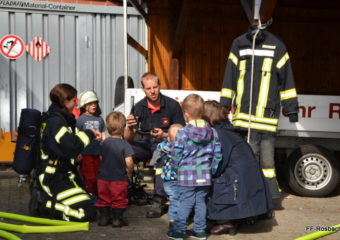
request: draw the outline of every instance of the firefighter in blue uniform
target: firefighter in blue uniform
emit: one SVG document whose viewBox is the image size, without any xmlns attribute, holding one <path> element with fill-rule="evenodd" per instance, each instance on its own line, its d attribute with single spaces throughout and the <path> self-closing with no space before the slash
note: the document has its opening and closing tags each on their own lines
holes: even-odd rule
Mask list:
<svg viewBox="0 0 340 240">
<path fill-rule="evenodd" d="M 151 158 L 156 148 L 158 143 L 168 136 L 167 132 L 170 125 L 177 123 L 185 126 L 185 123 L 183 113 L 179 104 L 176 100 L 163 95 L 160 92 L 160 82 L 158 77 L 155 73 L 147 72 L 141 78 L 141 82 L 142 88 L 145 94 L 145 98 L 136 103 L 132 110 L 131 114 L 127 118 L 127 127 L 124 136 L 130 143 L 135 153 L 133 157 L 135 162 L 144 161 Z M 163 183 L 161 177 L 162 170 L 161 161 L 158 161 L 155 165 L 155 177 L 154 202 L 146 216 L 150 218 L 159 217 L 162 215 L 162 204 L 166 196 L 163 187 Z"/>
<path fill-rule="evenodd" d="M 84 190 L 82 182 L 77 171 L 75 159 L 90 142 L 94 137 L 99 138 L 100 133 L 93 130 L 77 131 L 75 127 L 76 121 L 74 117 L 71 113 L 76 104 L 77 90 L 68 84 L 58 84 L 50 91 L 50 99 L 52 103 L 43 117 L 41 148 L 41 156 L 42 160 L 37 170 L 37 183 L 32 193 L 31 204 L 36 205 L 37 209 L 34 209 L 39 213 L 47 217 L 61 219 L 71 221 L 91 221 L 95 220 L 96 210 L 88 193 Z"/>
<path fill-rule="evenodd" d="M 232 124 L 240 130 L 246 135 L 255 154 L 260 161 L 263 173 L 267 180 L 270 188 L 273 200 L 281 198 L 281 191 L 277 183 L 274 159 L 274 146 L 281 106 L 289 118 L 290 122 L 298 122 L 298 105 L 297 96 L 290 59 L 285 46 L 282 41 L 272 34 L 256 25 L 252 25 L 247 32 L 234 40 L 231 49 L 227 62 L 226 70 L 222 87 L 220 102 L 230 110 L 233 102 L 235 107 L 235 112 L 233 113 Z M 281 208 L 279 200 L 273 202 L 275 208 Z M 252 49 L 252 40 L 256 35 L 255 49 Z M 252 70 L 253 68 L 253 79 L 251 76 Z M 254 61 L 251 60 L 254 54 Z"/>
</svg>

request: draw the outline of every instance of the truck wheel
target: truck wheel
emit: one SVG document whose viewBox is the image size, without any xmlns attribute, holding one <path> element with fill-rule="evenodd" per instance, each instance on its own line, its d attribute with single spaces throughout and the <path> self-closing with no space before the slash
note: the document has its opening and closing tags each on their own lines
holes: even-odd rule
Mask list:
<svg viewBox="0 0 340 240">
<path fill-rule="evenodd" d="M 288 183 L 291 189 L 296 193 L 302 196 L 315 197 L 323 197 L 329 194 L 338 186 L 339 180 L 339 172 L 338 163 L 333 154 L 328 150 L 320 146 L 312 145 L 303 145 L 292 152 L 288 159 L 289 166 L 288 179 Z"/>
</svg>

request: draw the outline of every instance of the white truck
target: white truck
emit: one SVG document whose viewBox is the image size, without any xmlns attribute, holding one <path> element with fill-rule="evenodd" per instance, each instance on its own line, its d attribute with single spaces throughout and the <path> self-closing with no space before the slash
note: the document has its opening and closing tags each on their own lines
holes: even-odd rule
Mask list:
<svg viewBox="0 0 340 240">
<path fill-rule="evenodd" d="M 299 115 L 299 122 L 295 123 L 290 123 L 287 117 L 282 114 L 279 121 L 279 129 L 276 141 L 276 164 L 278 173 L 281 173 L 291 189 L 296 193 L 303 196 L 320 197 L 329 195 L 339 185 L 339 163 L 334 154 L 336 152 L 340 152 L 340 96 L 303 95 L 299 95 L 298 98 L 300 108 Z M 220 96 L 220 92 L 214 91 L 198 91 L 176 90 L 161 90 L 162 94 L 166 95 L 175 99 L 180 102 L 190 93 L 196 93 L 202 96 L 206 100 L 215 100 L 219 101 Z M 131 107 L 145 96 L 141 89 L 127 89 L 125 92 L 125 103 L 114 110 L 123 111 L 126 115 L 130 114 Z"/>
</svg>

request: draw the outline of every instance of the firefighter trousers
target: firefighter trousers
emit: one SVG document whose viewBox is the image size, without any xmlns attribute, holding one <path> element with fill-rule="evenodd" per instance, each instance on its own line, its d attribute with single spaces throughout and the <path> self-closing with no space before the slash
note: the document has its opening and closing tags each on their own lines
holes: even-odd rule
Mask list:
<svg viewBox="0 0 340 240">
<path fill-rule="evenodd" d="M 94 221 L 96 216 L 96 209 L 90 196 L 84 189 L 79 182 L 79 174 L 73 171 L 60 171 L 55 174 L 54 178 L 48 181 L 46 180 L 47 174 L 45 173 L 38 174 L 38 189 L 42 190 L 39 199 L 34 199 L 33 194 L 31 199 L 38 202 L 39 208 L 39 212 L 45 216 L 50 218 L 61 219 L 69 221 L 77 221 L 81 222 L 88 221 Z"/>
<path fill-rule="evenodd" d="M 267 180 L 270 191 L 273 199 L 277 199 L 281 197 L 281 190 L 279 187 L 276 176 L 275 162 L 274 158 L 275 140 L 275 136 L 270 134 L 254 132 L 251 132 L 249 145 L 250 145 L 255 155 L 260 162 L 261 167 L 266 180 Z"/>
</svg>

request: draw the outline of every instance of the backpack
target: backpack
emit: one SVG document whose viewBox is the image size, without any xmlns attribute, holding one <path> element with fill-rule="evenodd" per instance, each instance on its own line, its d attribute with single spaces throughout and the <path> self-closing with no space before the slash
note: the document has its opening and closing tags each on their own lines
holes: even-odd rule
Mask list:
<svg viewBox="0 0 340 240">
<path fill-rule="evenodd" d="M 18 135 L 14 155 L 13 169 L 19 174 L 24 175 L 29 175 L 33 168 L 39 163 L 40 159 L 40 144 L 41 134 L 42 118 L 42 114 L 39 110 L 26 108 L 22 109 L 18 129 Z"/>
</svg>

